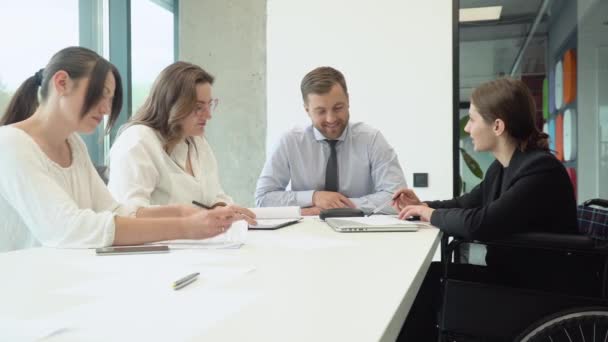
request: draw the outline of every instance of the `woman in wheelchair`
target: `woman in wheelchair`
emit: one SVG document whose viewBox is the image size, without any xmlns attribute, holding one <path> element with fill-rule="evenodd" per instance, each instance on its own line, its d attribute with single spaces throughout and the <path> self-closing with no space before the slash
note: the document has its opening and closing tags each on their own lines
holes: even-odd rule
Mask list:
<svg viewBox="0 0 608 342">
<path fill-rule="evenodd" d="M 490 166 L 483 181 L 469 193 L 450 200 L 421 202 L 411 189 L 401 189 L 394 194 L 394 207 L 400 212 L 399 217 L 419 216 L 450 235 L 474 239 L 497 238 L 508 234 L 533 231 L 556 232 L 576 232 L 576 202 L 572 185 L 563 165 L 548 150 L 548 135 L 539 131 L 535 121 L 535 103 L 527 87 L 522 81 L 506 78 L 502 78 L 479 86 L 472 94 L 468 122 L 464 129 L 471 136 L 475 151 L 490 151 L 496 159 Z"/>
<path fill-rule="evenodd" d="M 393 204 L 402 220 L 411 216 L 420 216 L 421 220 L 430 222 L 448 235 L 467 239 L 486 240 L 501 238 L 515 233 L 534 232 L 575 233 L 577 228 L 576 201 L 572 185 L 563 165 L 548 149 L 548 135 L 539 131 L 536 121 L 536 109 L 533 97 L 525 84 L 521 81 L 508 78 L 502 78 L 481 85 L 472 93 L 468 122 L 464 130 L 471 136 L 475 151 L 489 151 L 496 159 L 489 167 L 482 182 L 468 193 L 450 200 L 421 202 L 411 189 L 401 189 L 394 194 Z M 440 304 L 440 266 L 434 262 L 426 277 L 399 337 L 408 341 L 437 341 L 437 314 Z M 519 276 L 528 265 L 529 255 L 522 256 L 520 260 L 504 250 L 488 248 L 483 275 L 485 279 L 508 282 Z M 479 276 L 480 266 L 473 271 L 465 268 L 455 271 Z"/>
</svg>

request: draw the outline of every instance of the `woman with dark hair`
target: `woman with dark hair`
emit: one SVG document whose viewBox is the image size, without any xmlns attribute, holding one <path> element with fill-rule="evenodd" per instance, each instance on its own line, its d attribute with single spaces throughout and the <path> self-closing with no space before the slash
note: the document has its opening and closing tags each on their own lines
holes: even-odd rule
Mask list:
<svg viewBox="0 0 608 342">
<path fill-rule="evenodd" d="M 394 206 L 400 213 L 400 218 L 418 216 L 451 235 L 473 239 L 497 238 L 511 233 L 536 231 L 549 232 L 575 232 L 577 227 L 576 216 L 576 201 L 572 185 L 563 165 L 548 150 L 548 136 L 538 130 L 535 121 L 535 104 L 528 88 L 522 81 L 506 78 L 502 78 L 484 84 L 475 89 L 472 95 L 468 122 L 464 130 L 471 135 L 475 151 L 490 151 L 496 159 L 487 170 L 484 180 L 469 193 L 450 200 L 421 202 L 411 189 L 401 189 L 394 194 Z"/>
<path fill-rule="evenodd" d="M 401 189 L 395 193 L 393 205 L 402 219 L 418 215 L 422 221 L 428 221 L 447 234 L 463 238 L 483 240 L 500 238 L 514 233 L 533 232 L 575 233 L 577 225 L 576 214 L 576 201 L 572 185 L 563 165 L 548 150 L 548 136 L 537 128 L 534 101 L 527 86 L 521 81 L 508 78 L 502 78 L 480 85 L 472 94 L 468 122 L 464 129 L 471 136 L 475 151 L 489 151 L 497 158 L 489 167 L 482 182 L 468 193 L 450 200 L 421 202 L 411 189 Z M 540 261 L 530 254 L 520 256 L 499 247 L 487 250 L 486 261 L 487 267 L 463 265 L 454 269 L 457 278 L 480 278 L 486 281 L 516 285 L 520 281 L 546 286 L 551 283 L 545 275 L 554 275 L 553 268 L 566 266 L 554 260 Z M 402 330 L 399 340 L 410 341 L 430 341 L 437 340 L 436 320 L 440 296 L 439 284 L 440 268 L 438 263 L 432 263 Z M 550 286 L 561 286 L 566 282 L 561 279 Z"/>
<path fill-rule="evenodd" d="M 112 197 L 91 162 L 84 143 L 77 133 L 91 133 L 106 115 L 110 115 L 108 130 L 116 120 L 122 104 L 121 78 L 116 68 L 93 51 L 79 47 L 68 47 L 55 54 L 45 68 L 26 80 L 15 93 L 0 123 L 0 145 L 3 149 L 0 156 L 0 211 L 2 218 L 0 225 L 0 251 L 37 246 L 85 248 L 113 245 L 130 245 L 163 240 L 187 238 L 205 238 L 220 234 L 236 220 L 245 219 L 252 222 L 254 214 L 245 208 L 231 207 L 207 211 L 177 206 L 140 208 L 134 218 L 135 208 L 120 205 Z"/>
<path fill-rule="evenodd" d="M 135 206 L 187 204 L 195 200 L 209 207 L 232 203 L 232 199 L 224 193 L 220 183 L 218 168 L 214 154 L 204 135 L 205 129 L 212 116 L 212 112 L 218 101 L 212 97 L 212 87 L 214 77 L 198 66 L 187 62 L 175 62 L 164 69 L 155 81 L 148 98 L 120 134 L 110 152 L 110 174 L 108 186 L 111 192 L 120 202 Z"/>
</svg>

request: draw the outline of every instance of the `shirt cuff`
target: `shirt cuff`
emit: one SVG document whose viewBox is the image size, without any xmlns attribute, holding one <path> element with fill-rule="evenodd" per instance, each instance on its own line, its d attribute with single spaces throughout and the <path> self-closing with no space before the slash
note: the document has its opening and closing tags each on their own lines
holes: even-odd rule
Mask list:
<svg viewBox="0 0 608 342">
<path fill-rule="evenodd" d="M 315 190 L 311 190 L 309 191 L 297 191 L 295 192 L 297 205 L 304 208 L 313 206 L 313 200 L 312 200 Z"/>
<path fill-rule="evenodd" d="M 102 240 L 102 247 L 111 246 L 114 244 L 115 236 L 116 225 L 116 221 L 115 217 L 117 216 L 116 213 L 111 213 L 113 214 L 108 215 L 109 218 L 103 233 Z"/>
</svg>

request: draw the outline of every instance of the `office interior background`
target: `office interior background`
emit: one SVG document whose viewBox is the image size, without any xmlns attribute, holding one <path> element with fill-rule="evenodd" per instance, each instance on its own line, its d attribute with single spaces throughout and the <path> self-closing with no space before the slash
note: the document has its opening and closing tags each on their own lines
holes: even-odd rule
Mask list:
<svg viewBox="0 0 608 342">
<path fill-rule="evenodd" d="M 119 126 L 141 105 L 160 70 L 177 59 L 197 63 L 217 77 L 213 94 L 221 100 L 205 133 L 217 157 L 224 189 L 239 203 L 252 207 L 255 184 L 265 160 L 284 131 L 296 125 L 310 123 L 302 105 L 298 84 L 306 72 L 320 65 L 333 65 L 345 74 L 349 88 L 351 121 L 363 121 L 381 130 L 397 152 L 409 185 L 413 186 L 413 173 L 428 173 L 428 187 L 415 189 L 422 199 L 446 198 L 468 191 L 478 183 L 494 157 L 486 153 L 476 153 L 462 128 L 467 114 L 471 91 L 479 84 L 506 75 L 523 79 L 537 99 L 539 126 L 551 135 L 552 148 L 568 169 L 580 202 L 593 197 L 608 198 L 608 0 L 455 0 L 419 1 L 381 0 L 373 2 L 341 0 L 223 0 L 207 1 L 193 0 L 23 0 L 1 2 L 0 18 L 3 46 L 0 58 L 0 110 L 2 114 L 10 97 L 22 81 L 43 67 L 53 53 L 68 45 L 84 45 L 102 54 L 120 69 L 126 94 Z M 93 163 L 103 166 L 117 130 L 105 137 L 100 126 L 95 134 L 85 137 Z M 499 6 L 498 17 L 464 21 L 469 12 L 460 10 Z"/>
</svg>

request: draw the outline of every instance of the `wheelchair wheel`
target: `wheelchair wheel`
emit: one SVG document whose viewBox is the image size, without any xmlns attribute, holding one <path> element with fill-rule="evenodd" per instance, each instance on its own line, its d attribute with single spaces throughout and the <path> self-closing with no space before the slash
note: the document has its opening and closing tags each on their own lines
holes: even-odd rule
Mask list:
<svg viewBox="0 0 608 342">
<path fill-rule="evenodd" d="M 521 334 L 515 341 L 522 342 L 560 342 L 564 341 L 569 342 L 594 342 L 599 341 L 603 342 L 608 341 L 608 308 L 604 307 L 591 307 L 589 308 L 581 308 L 565 311 L 548 317 L 534 324 Z"/>
</svg>

